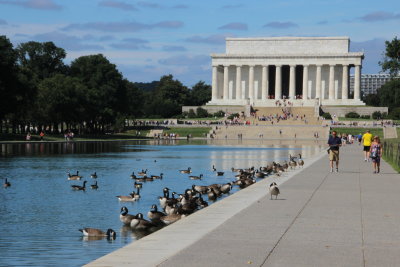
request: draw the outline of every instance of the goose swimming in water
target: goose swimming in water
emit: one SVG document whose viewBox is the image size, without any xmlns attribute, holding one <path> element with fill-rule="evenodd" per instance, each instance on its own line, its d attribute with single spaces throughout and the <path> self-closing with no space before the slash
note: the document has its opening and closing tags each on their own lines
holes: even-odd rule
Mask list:
<svg viewBox="0 0 400 267">
<path fill-rule="evenodd" d="M 151 206 L 151 210 L 147 213 L 147 216 L 150 220 L 155 221 L 159 221 L 161 217 L 168 215 L 160 211 L 158 211 L 157 207 L 158 206 L 154 204 Z"/>
<path fill-rule="evenodd" d="M 191 167 L 187 167 L 189 168 L 186 170 L 179 170 L 180 173 L 184 173 L 184 174 L 193 172 L 191 171 Z"/>
<path fill-rule="evenodd" d="M 86 185 L 87 181 L 84 181 L 82 186 L 76 185 L 71 185 L 72 189 L 74 190 L 81 191 L 79 190 L 85 191 L 86 187 Z"/>
<path fill-rule="evenodd" d="M 130 196 L 126 196 L 120 195 L 115 197 L 117 197 L 119 201 L 124 202 L 133 202 L 137 200 L 138 199 L 134 198 L 135 193 L 133 192 L 128 195 Z"/>
<path fill-rule="evenodd" d="M 144 219 L 142 213 L 138 213 L 135 217 L 135 218 L 132 219 L 130 223 L 131 228 L 137 230 L 147 230 L 153 227 L 156 227 L 156 225 L 149 221 Z"/>
<path fill-rule="evenodd" d="M 190 179 L 195 180 L 201 180 L 203 176 L 203 174 L 198 175 L 200 176 L 189 176 Z"/>
<path fill-rule="evenodd" d="M 83 233 L 84 236 L 89 237 L 106 237 L 111 239 L 115 239 L 116 238 L 116 234 L 114 230 L 110 229 L 107 230 L 107 232 L 104 232 L 98 229 L 92 228 L 84 228 L 78 230 Z"/>
<path fill-rule="evenodd" d="M 91 178 L 96 179 L 98 177 L 96 172 L 95 171 L 92 175 L 91 173 Z"/>
<path fill-rule="evenodd" d="M 122 207 L 121 208 L 120 214 L 119 218 L 120 216 L 120 221 L 126 225 L 130 225 L 131 221 L 137 216 L 129 214 L 128 213 L 128 209 L 124 206 Z"/>
<path fill-rule="evenodd" d="M 67 172 L 67 177 L 68 175 L 67 179 L 70 180 L 82 180 L 80 179 L 84 177 L 80 176 L 79 175 L 79 171 L 77 171 L 77 174 L 71 175 L 70 172 Z"/>
<path fill-rule="evenodd" d="M 91 189 L 93 189 L 97 190 L 98 188 L 97 181 L 94 182 L 96 183 L 91 185 Z"/>
<path fill-rule="evenodd" d="M 141 176 L 145 176 L 146 175 L 148 170 L 147 169 L 145 170 L 142 169 L 142 171 L 137 173 L 139 174 L 137 175 Z"/>
<path fill-rule="evenodd" d="M 3 187 L 6 188 L 11 186 L 11 184 L 7 179 L 6 177 L 5 179 L 5 183 L 4 181 Z"/>
</svg>

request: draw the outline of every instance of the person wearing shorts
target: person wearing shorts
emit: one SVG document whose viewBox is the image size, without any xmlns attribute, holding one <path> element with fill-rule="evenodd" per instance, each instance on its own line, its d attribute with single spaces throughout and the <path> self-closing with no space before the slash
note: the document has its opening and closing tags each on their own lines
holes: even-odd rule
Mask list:
<svg viewBox="0 0 400 267">
<path fill-rule="evenodd" d="M 337 132 L 335 131 L 333 131 L 331 136 L 329 137 L 328 141 L 329 151 L 330 171 L 331 172 L 333 172 L 334 162 L 336 162 L 336 172 L 338 172 L 339 160 L 339 148 L 342 144 L 341 139 L 337 136 Z"/>
<path fill-rule="evenodd" d="M 370 132 L 370 130 L 366 130 L 368 131 L 362 136 L 363 147 L 364 155 L 365 156 L 364 161 L 369 161 L 370 151 L 370 149 L 372 141 L 373 136 L 372 135 Z"/>
</svg>

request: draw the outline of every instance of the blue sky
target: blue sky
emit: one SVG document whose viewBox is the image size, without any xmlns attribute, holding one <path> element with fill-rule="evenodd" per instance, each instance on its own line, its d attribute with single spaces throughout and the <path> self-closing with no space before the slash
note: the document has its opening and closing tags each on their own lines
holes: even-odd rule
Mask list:
<svg viewBox="0 0 400 267">
<path fill-rule="evenodd" d="M 15 45 L 28 41 L 52 41 L 67 51 L 67 64 L 79 56 L 102 53 L 120 70 L 127 79 L 136 82 L 147 82 L 158 79 L 164 74 L 172 74 L 186 85 L 191 86 L 200 80 L 210 83 L 211 77 L 211 53 L 223 53 L 225 49 L 224 37 L 315 36 L 348 36 L 351 40 L 351 51 L 365 51 L 362 73 L 376 73 L 380 71 L 378 63 L 385 48 L 384 41 L 391 40 L 396 36 L 400 37 L 400 1 L 394 0 L 371 1 L 347 0 L 310 0 L 306 1 L 292 0 L 269 1 L 261 0 L 213 0 L 155 0 L 149 1 L 105 0 L 0 0 L 0 35 L 6 35 Z"/>
</svg>

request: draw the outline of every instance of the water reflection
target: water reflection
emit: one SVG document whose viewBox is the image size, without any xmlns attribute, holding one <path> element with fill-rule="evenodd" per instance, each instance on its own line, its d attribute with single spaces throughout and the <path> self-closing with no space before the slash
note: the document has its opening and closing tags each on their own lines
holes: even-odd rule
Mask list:
<svg viewBox="0 0 400 267">
<path fill-rule="evenodd" d="M 0 206 L 1 230 L 4 234 L 0 236 L 0 266 L 56 266 L 61 262 L 66 266 L 80 266 L 144 236 L 150 232 L 132 231 L 129 227 L 123 226 L 119 219 L 119 213 L 122 206 L 127 206 L 131 214 L 141 213 L 147 214 L 153 204 L 159 204 L 157 197 L 162 195 L 162 188 L 166 186 L 179 193 L 194 185 L 207 185 L 215 183 L 226 183 L 235 179 L 231 167 L 244 168 L 265 166 L 267 162 L 287 160 L 289 154 L 295 155 L 301 153 L 306 162 L 308 158 L 320 151 L 320 145 L 312 142 L 304 143 L 250 140 L 189 140 L 153 140 L 146 142 L 142 141 L 128 142 L 58 143 L 0 144 L 0 177 L 7 177 L 13 186 L 6 188 L 0 188 Z M 142 169 L 149 169 L 149 175 L 164 174 L 163 178 L 144 183 L 141 192 L 141 199 L 135 202 L 119 202 L 115 196 L 128 194 L 134 190 L 134 180 L 130 178 L 132 171 L 138 172 Z M 83 227 L 91 227 L 101 229 L 119 229 L 116 240 L 110 242 L 102 239 L 83 238 L 78 230 Z M 85 192 L 74 192 L 70 186 L 74 184 L 82 185 L 83 181 L 87 181 L 87 187 L 97 181 L 99 187 L 97 191 L 87 188 Z M 78 169 L 83 177 L 82 181 L 68 181 L 66 175 L 67 170 L 74 172 Z M 202 180 L 191 180 L 188 174 L 182 174 L 177 171 L 191 167 L 194 175 L 204 174 Z M 212 170 L 212 165 L 224 172 L 224 176 L 217 176 Z M 90 174 L 97 171 L 98 179 L 90 179 Z M 236 186 L 232 192 L 239 190 Z"/>
</svg>

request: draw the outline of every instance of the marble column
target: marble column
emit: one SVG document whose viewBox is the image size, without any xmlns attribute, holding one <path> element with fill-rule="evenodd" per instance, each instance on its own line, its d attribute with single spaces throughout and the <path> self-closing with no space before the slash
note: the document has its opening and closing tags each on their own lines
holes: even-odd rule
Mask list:
<svg viewBox="0 0 400 267">
<path fill-rule="evenodd" d="M 305 100 L 309 99 L 308 98 L 308 65 L 304 65 L 303 68 L 303 85 L 302 98 Z"/>
<path fill-rule="evenodd" d="M 342 82 L 342 99 L 348 99 L 348 80 L 349 74 L 348 65 L 343 65 Z"/>
<path fill-rule="evenodd" d="M 236 68 L 236 100 L 238 100 L 242 99 L 242 95 L 241 82 L 242 84 L 241 77 L 241 67 L 239 64 Z"/>
<path fill-rule="evenodd" d="M 267 99 L 268 93 L 268 66 L 262 66 L 262 87 L 261 85 L 262 91 L 262 101 L 266 101 L 264 100 Z"/>
<path fill-rule="evenodd" d="M 282 65 L 276 65 L 275 85 L 275 99 L 282 99 L 282 80 L 281 69 Z"/>
<path fill-rule="evenodd" d="M 225 65 L 224 66 L 224 72 L 223 89 L 223 98 L 224 100 L 228 100 L 229 94 L 229 66 Z"/>
<path fill-rule="evenodd" d="M 249 98 L 251 102 L 254 100 L 254 66 L 249 66 Z"/>
<path fill-rule="evenodd" d="M 217 66 L 213 66 L 212 69 L 212 101 L 216 101 L 218 97 L 217 79 Z"/>
<path fill-rule="evenodd" d="M 335 65 L 330 65 L 329 78 L 329 90 L 328 88 L 329 96 L 329 100 L 334 100 L 335 98 L 335 92 L 334 75 Z"/>
<path fill-rule="evenodd" d="M 361 74 L 361 66 L 359 65 L 355 65 L 354 85 L 354 98 L 355 100 L 359 100 L 360 98 L 360 92 Z"/>
<path fill-rule="evenodd" d="M 316 76 L 316 91 L 315 98 L 321 99 L 321 67 L 322 67 L 321 65 L 317 65 Z"/>
<path fill-rule="evenodd" d="M 290 65 L 290 70 L 289 87 L 289 99 L 294 99 L 295 97 L 295 78 L 296 80 L 295 73 L 295 65 Z"/>
</svg>

